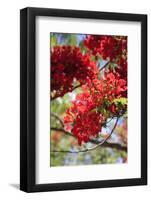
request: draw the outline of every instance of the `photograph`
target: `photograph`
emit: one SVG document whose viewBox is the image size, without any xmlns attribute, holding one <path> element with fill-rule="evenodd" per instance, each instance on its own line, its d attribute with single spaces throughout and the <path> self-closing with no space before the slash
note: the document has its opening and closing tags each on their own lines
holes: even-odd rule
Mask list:
<svg viewBox="0 0 151 200">
<path fill-rule="evenodd" d="M 84 165 L 109 164 L 123 164 L 128 162 L 128 126 L 128 85 L 127 81 L 128 77 L 128 49 L 127 51 L 128 36 L 124 35 L 101 35 L 69 33 L 59 33 L 51 32 L 50 35 L 50 153 L 50 167 Z"/>
<path fill-rule="evenodd" d="M 84 189 L 118 187 L 147 185 L 147 15 L 143 14 L 78 10 L 28 7 L 21 10 L 20 17 L 20 109 L 20 190 L 27 192 L 39 192 Z"/>
</svg>

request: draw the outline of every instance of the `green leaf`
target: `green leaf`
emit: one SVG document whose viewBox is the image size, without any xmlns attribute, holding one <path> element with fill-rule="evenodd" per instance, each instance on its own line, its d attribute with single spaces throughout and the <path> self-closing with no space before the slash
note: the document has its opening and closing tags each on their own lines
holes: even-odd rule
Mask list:
<svg viewBox="0 0 151 200">
<path fill-rule="evenodd" d="M 113 101 L 115 104 L 119 104 L 126 105 L 128 104 L 128 100 L 129 99 L 122 97 L 118 99 L 116 99 Z"/>
</svg>

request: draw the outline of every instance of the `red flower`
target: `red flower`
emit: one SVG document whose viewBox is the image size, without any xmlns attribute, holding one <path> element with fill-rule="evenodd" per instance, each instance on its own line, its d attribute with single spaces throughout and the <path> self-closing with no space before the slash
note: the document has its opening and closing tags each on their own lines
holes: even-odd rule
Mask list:
<svg viewBox="0 0 151 200">
<path fill-rule="evenodd" d="M 64 127 L 66 131 L 70 131 L 78 139 L 78 143 L 81 145 L 82 142 L 89 142 L 92 137 L 96 137 L 99 133 L 107 118 L 114 116 L 120 116 L 127 110 L 127 106 L 119 102 L 114 100 L 118 99 L 122 97 L 127 97 L 127 38 L 118 36 L 104 36 L 90 35 L 84 40 L 84 44 L 90 53 L 82 54 L 81 50 L 77 47 L 65 46 L 57 46 L 52 49 L 51 56 L 51 84 L 52 98 L 55 97 L 63 96 L 64 94 L 73 90 L 75 83 L 79 83 L 83 91 L 77 95 L 70 108 L 66 110 L 66 114 L 64 117 Z M 112 62 L 109 66 L 99 73 L 96 63 L 91 60 L 91 54 L 93 54 L 97 60 L 100 55 L 104 59 L 108 59 Z"/>
<path fill-rule="evenodd" d="M 96 137 L 99 133 L 101 130 L 101 126 L 102 118 L 101 114 L 100 114 L 96 112 L 88 112 L 90 113 L 85 113 L 79 114 L 76 116 L 75 121 L 74 128 L 73 126 L 72 132 L 75 137 L 77 137 L 79 145 L 81 145 L 82 141 L 84 142 L 88 142 L 92 137 Z"/>
<path fill-rule="evenodd" d="M 85 39 L 84 44 L 92 53 L 92 54 L 96 56 L 99 55 L 104 59 L 110 58 L 111 62 L 114 59 L 124 51 L 127 47 L 127 39 L 126 37 L 110 36 L 104 36 L 94 35 L 90 35 Z"/>
<path fill-rule="evenodd" d="M 73 116 L 68 114 L 68 116 L 67 114 L 64 118 L 64 123 L 69 123 L 73 122 Z"/>
<path fill-rule="evenodd" d="M 110 107 L 109 108 L 110 111 L 114 114 L 116 114 L 116 110 L 117 112 L 115 103 L 112 103 Z"/>
<path fill-rule="evenodd" d="M 92 79 L 96 77 L 98 74 L 98 69 L 96 66 L 95 62 L 91 62 L 90 55 L 88 54 L 83 55 L 80 49 L 81 48 L 69 46 L 57 46 L 52 49 L 51 56 L 51 89 L 52 93 L 55 97 L 62 96 L 66 93 L 70 91 L 74 88 L 74 82 L 79 81 L 81 85 L 85 84 L 88 79 Z"/>
<path fill-rule="evenodd" d="M 66 131 L 67 129 L 71 131 L 75 137 L 77 137 L 79 143 L 80 145 L 82 141 L 84 142 L 88 142 L 92 136 L 93 137 L 94 137 L 98 135 L 101 129 L 103 123 L 101 122 L 105 121 L 105 117 L 110 117 L 116 114 L 118 114 L 117 106 L 113 103 L 112 103 L 114 99 L 119 98 L 121 97 L 123 92 L 127 90 L 126 83 L 125 79 L 120 79 L 119 75 L 116 73 L 111 72 L 109 73 L 105 73 L 103 78 L 98 79 L 90 80 L 82 87 L 83 89 L 83 93 L 77 94 L 76 99 L 72 102 L 72 106 L 67 110 L 66 115 L 64 118 L 65 127 Z M 108 112 L 108 116 L 103 116 L 102 109 L 102 108 L 105 108 Z M 119 114 L 123 112 L 123 107 L 121 111 L 121 109 L 119 110 Z M 104 103 L 107 105 L 104 107 Z"/>
</svg>

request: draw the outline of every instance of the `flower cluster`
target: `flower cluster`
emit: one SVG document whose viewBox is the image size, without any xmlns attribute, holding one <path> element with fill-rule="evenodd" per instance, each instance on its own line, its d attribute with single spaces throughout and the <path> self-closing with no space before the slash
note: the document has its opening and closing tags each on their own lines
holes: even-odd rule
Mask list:
<svg viewBox="0 0 151 200">
<path fill-rule="evenodd" d="M 76 100 L 72 102 L 72 106 L 66 112 L 66 114 L 64 118 L 65 129 L 68 131 L 71 131 L 73 134 L 78 140 L 79 145 L 81 145 L 82 141 L 84 142 L 88 142 L 91 138 L 97 136 L 101 129 L 103 121 L 103 117 L 95 108 L 95 103 L 93 100 L 93 98 L 88 91 L 84 91 L 83 93 L 77 95 Z"/>
<path fill-rule="evenodd" d="M 72 106 L 66 111 L 66 116 L 64 117 L 64 121 L 65 127 L 67 131 L 71 131 L 78 139 L 80 145 L 82 142 L 87 142 L 93 137 L 98 135 L 105 120 L 109 117 L 111 117 L 119 114 L 126 110 L 125 109 L 122 104 L 120 107 L 114 103 L 113 104 L 114 99 L 122 97 L 122 93 L 127 89 L 126 85 L 126 81 L 123 79 L 121 79 L 114 74 L 110 72 L 111 73 L 105 73 L 104 77 L 99 79 L 88 80 L 86 84 L 81 88 L 83 88 L 83 92 L 77 95 L 75 100 L 72 102 Z M 105 113 L 103 112 L 105 109 Z"/>
<path fill-rule="evenodd" d="M 114 59 L 124 51 L 127 47 L 127 39 L 126 37 L 116 36 L 104 36 L 94 35 L 90 35 L 85 39 L 84 44 L 89 50 L 90 50 L 92 54 L 96 56 L 100 55 L 104 60 L 108 58 L 109 58 L 111 62 Z"/>
<path fill-rule="evenodd" d="M 68 92 L 73 91 L 77 84 L 81 86 L 81 93 L 77 94 L 75 99 L 72 103 L 71 107 L 67 109 L 64 118 L 64 126 L 65 130 L 71 132 L 78 140 L 79 146 L 84 142 L 88 142 L 92 138 L 98 136 L 107 119 L 116 116 L 120 116 L 124 114 L 127 108 L 127 104 L 123 101 L 127 96 L 127 37 L 121 36 L 108 36 L 88 35 L 84 40 L 84 45 L 86 49 L 83 54 L 79 47 L 68 46 L 54 46 L 51 50 L 51 98 L 61 97 Z M 99 56 L 104 60 L 109 60 L 110 62 L 107 68 L 105 68 L 100 72 L 97 66 Z"/>
<path fill-rule="evenodd" d="M 76 82 L 78 81 L 81 85 L 85 84 L 88 79 L 92 79 L 96 77 L 98 73 L 98 69 L 95 62 L 91 61 L 90 55 L 88 54 L 83 55 L 80 49 L 81 48 L 69 46 L 56 46 L 52 49 L 51 56 L 51 92 L 52 90 L 51 98 L 55 97 L 62 96 L 66 93 L 72 91 Z"/>
<path fill-rule="evenodd" d="M 127 83 L 127 37 L 125 36 L 104 36 L 94 35 L 90 35 L 88 36 L 87 36 L 84 42 L 85 46 L 89 49 L 92 54 L 96 56 L 100 56 L 104 59 L 105 59 L 109 58 L 111 62 L 115 63 L 118 66 L 114 69 L 114 73 L 116 70 L 117 78 L 119 75 L 120 79 L 124 79 Z M 122 95 L 125 97 L 127 96 L 127 91 L 125 90 Z M 112 71 L 111 68 L 110 71 Z"/>
<path fill-rule="evenodd" d="M 75 121 L 76 121 L 76 123 L 73 128 L 72 131 L 73 133 L 78 139 L 79 144 L 81 144 L 82 141 L 87 142 L 89 141 L 91 137 L 94 137 L 98 135 L 98 134 L 101 130 L 102 126 L 101 121 L 102 123 L 102 118 L 101 114 L 100 114 L 96 112 L 87 112 L 89 113 L 78 114 Z"/>
</svg>

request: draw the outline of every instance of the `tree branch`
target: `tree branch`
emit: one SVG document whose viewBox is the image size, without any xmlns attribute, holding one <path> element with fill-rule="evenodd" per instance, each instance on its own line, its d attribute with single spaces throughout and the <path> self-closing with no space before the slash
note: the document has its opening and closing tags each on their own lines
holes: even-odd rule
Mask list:
<svg viewBox="0 0 151 200">
<path fill-rule="evenodd" d="M 55 113 L 52 113 L 51 111 L 51 116 L 56 118 L 60 123 L 62 126 L 63 128 L 64 126 L 64 124 L 61 118 Z"/>
<path fill-rule="evenodd" d="M 113 148 L 119 150 L 123 151 L 127 151 L 127 147 L 125 146 L 123 146 L 118 143 L 113 143 L 105 142 L 103 145 L 103 147 Z"/>
<path fill-rule="evenodd" d="M 70 136 L 74 136 L 73 137 L 75 136 L 71 133 L 66 131 L 62 128 L 51 127 L 51 130 L 55 131 L 62 132 Z"/>
<path fill-rule="evenodd" d="M 122 145 L 119 143 L 114 143 L 108 142 L 106 141 L 103 145 L 102 143 L 102 147 L 113 148 L 118 149 L 116 150 L 127 151 L 127 146 Z M 100 143 L 99 142 L 99 141 L 95 139 L 91 139 L 90 142 L 96 144 Z"/>
<path fill-rule="evenodd" d="M 99 71 L 101 71 L 108 65 L 110 61 L 107 61 L 103 67 L 102 68 L 101 67 Z"/>
<path fill-rule="evenodd" d="M 98 147 L 103 146 L 103 145 L 107 147 L 108 145 L 108 148 L 110 143 L 107 143 L 107 140 L 110 138 L 116 127 L 118 122 L 118 116 L 117 118 L 113 128 L 108 136 L 100 142 L 99 142 L 94 146 L 89 148 L 85 148 L 80 150 L 73 150 L 75 151 L 69 150 L 54 150 L 51 152 L 56 152 L 71 153 L 76 153 L 85 152 L 97 149 Z M 53 130 L 61 131 L 68 134 L 69 135 L 74 137 L 74 135 L 68 132 L 63 129 L 50 128 Z M 116 145 L 112 144 L 111 146 L 113 147 L 111 148 L 116 147 L 117 147 L 117 143 Z M 90 142 L 94 143 L 94 141 L 92 138 Z"/>
<path fill-rule="evenodd" d="M 80 84 L 76 85 L 78 86 L 73 87 L 72 91 L 71 92 L 80 87 L 82 85 Z"/>
</svg>

